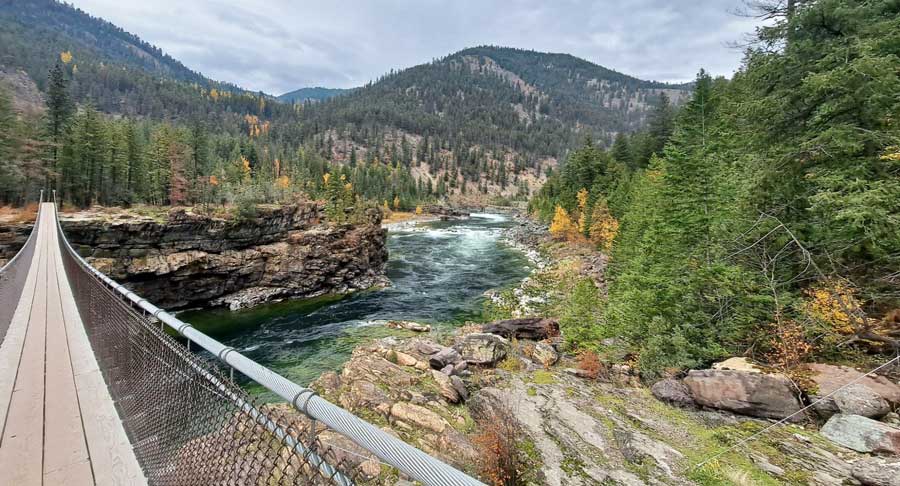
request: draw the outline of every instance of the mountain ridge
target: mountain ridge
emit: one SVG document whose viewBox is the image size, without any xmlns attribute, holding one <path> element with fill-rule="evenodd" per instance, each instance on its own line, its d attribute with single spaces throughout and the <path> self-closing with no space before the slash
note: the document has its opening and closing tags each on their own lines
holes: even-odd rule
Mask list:
<svg viewBox="0 0 900 486">
<path fill-rule="evenodd" d="M 330 88 L 318 86 L 314 87 L 303 87 L 277 96 L 276 99 L 284 103 L 288 103 L 312 101 L 313 102 L 320 101 L 351 92 L 354 88 Z"/>
</svg>

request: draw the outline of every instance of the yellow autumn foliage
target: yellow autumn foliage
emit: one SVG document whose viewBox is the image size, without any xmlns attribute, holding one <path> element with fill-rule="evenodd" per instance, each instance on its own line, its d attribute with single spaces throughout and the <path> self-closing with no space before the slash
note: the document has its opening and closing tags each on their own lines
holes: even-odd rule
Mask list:
<svg viewBox="0 0 900 486">
<path fill-rule="evenodd" d="M 64 64 L 68 64 L 72 61 L 73 57 L 72 53 L 69 51 L 64 51 L 60 53 L 60 59 Z"/>
<path fill-rule="evenodd" d="M 891 161 L 900 162 L 900 146 L 891 146 L 886 149 L 884 154 L 880 158 L 885 161 Z"/>
<path fill-rule="evenodd" d="M 607 252 L 611 250 L 613 242 L 618 233 L 619 227 L 619 222 L 613 217 L 608 208 L 606 201 L 601 199 L 595 202 L 591 217 L 591 223 L 589 231 L 590 239 L 597 247 Z"/>
<path fill-rule="evenodd" d="M 284 190 L 290 187 L 290 178 L 286 175 L 285 175 L 278 177 L 276 180 L 276 186 L 280 189 Z"/>
<path fill-rule="evenodd" d="M 589 196 L 589 192 L 584 187 L 577 193 L 576 197 L 578 205 L 578 230 L 580 234 L 585 234 L 587 230 L 587 207 Z"/>
<path fill-rule="evenodd" d="M 856 291 L 848 282 L 837 279 L 829 279 L 806 290 L 807 299 L 802 305 L 803 309 L 807 315 L 828 325 L 832 330 L 844 335 L 849 335 L 855 332 L 848 312 L 858 312 L 861 306 L 855 295 Z"/>
<path fill-rule="evenodd" d="M 417 205 L 415 209 L 415 213 L 416 215 L 420 215 L 423 213 L 423 209 L 421 205 Z"/>
<path fill-rule="evenodd" d="M 550 232 L 552 237 L 559 240 L 571 241 L 575 241 L 578 239 L 579 233 L 578 229 L 566 210 L 558 204 L 555 209 L 554 217 L 550 226 Z"/>
<path fill-rule="evenodd" d="M 251 168 L 249 160 L 245 157 L 241 155 L 241 168 L 244 180 L 247 181 L 251 178 Z"/>
</svg>

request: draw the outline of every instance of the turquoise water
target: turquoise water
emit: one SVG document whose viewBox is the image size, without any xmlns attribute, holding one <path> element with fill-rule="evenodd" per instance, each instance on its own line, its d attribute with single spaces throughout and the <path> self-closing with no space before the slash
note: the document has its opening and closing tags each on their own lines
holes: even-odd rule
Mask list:
<svg viewBox="0 0 900 486">
<path fill-rule="evenodd" d="M 389 288 L 358 293 L 344 298 L 327 297 L 306 301 L 291 301 L 262 306 L 250 310 L 233 312 L 222 309 L 184 313 L 179 317 L 296 382 L 305 385 L 325 371 L 339 369 L 356 345 L 369 339 L 391 335 L 403 335 L 404 331 L 391 330 L 383 326 L 384 320 L 395 319 L 430 323 L 438 329 L 446 329 L 480 317 L 485 291 L 514 284 L 527 275 L 531 269 L 527 259 L 518 251 L 499 242 L 500 231 L 511 224 L 506 216 L 492 214 L 477 214 L 466 220 L 424 223 L 416 227 L 389 232 L 387 243 L 390 255 L 386 273 L 393 285 Z"/>
</svg>

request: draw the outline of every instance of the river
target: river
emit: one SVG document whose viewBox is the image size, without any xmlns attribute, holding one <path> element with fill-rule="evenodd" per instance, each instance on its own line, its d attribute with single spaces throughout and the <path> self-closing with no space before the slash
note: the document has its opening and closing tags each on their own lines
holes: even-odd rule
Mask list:
<svg viewBox="0 0 900 486">
<path fill-rule="evenodd" d="M 388 288 L 358 293 L 344 298 L 326 297 L 305 301 L 282 302 L 235 312 L 219 309 L 186 313 L 179 317 L 299 384 L 306 385 L 325 371 L 339 369 L 356 345 L 370 339 L 391 335 L 403 335 L 408 332 L 388 329 L 383 324 L 385 320 L 394 319 L 429 323 L 439 332 L 479 318 L 482 311 L 485 291 L 517 283 L 531 271 L 524 254 L 500 242 L 501 231 L 513 223 L 506 215 L 484 213 L 462 220 L 429 222 L 389 232 L 387 243 L 390 256 L 386 274 L 393 284 Z"/>
</svg>

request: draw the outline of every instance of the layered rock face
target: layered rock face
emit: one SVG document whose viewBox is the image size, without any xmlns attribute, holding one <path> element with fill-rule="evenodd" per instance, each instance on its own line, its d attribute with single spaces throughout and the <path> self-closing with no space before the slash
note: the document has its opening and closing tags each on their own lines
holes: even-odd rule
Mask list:
<svg viewBox="0 0 900 486">
<path fill-rule="evenodd" d="M 173 309 L 211 305 L 225 305 L 235 310 L 286 298 L 305 298 L 328 294 L 341 294 L 385 284 L 384 269 L 387 260 L 386 233 L 380 226 L 380 212 L 373 210 L 364 224 L 335 226 L 323 223 L 322 203 L 304 202 L 285 206 L 260 206 L 255 217 L 238 221 L 206 217 L 179 210 L 172 210 L 165 221 L 123 215 L 111 220 L 73 216 L 61 218 L 64 231 L 76 249 L 98 269 L 162 308 Z"/>
</svg>

